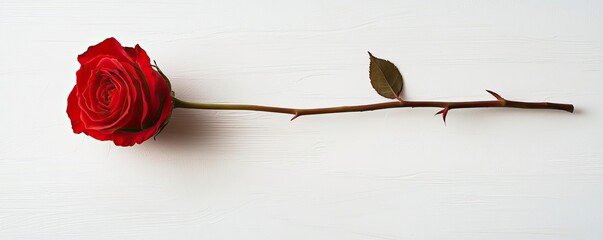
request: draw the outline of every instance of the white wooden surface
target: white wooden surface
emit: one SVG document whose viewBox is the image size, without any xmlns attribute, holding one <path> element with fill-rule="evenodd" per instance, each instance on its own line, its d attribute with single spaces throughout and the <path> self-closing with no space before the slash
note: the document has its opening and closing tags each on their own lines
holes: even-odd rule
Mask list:
<svg viewBox="0 0 603 240">
<path fill-rule="evenodd" d="M 603 107 L 603 1 L 591 1 L 201 1 L 167 0 L 143 1 L 48 1 L 0 0 L 0 128 L 0 239 L 531 239 L 603 239 Z M 493 89 L 509 99 L 575 103 L 576 113 L 503 109 L 459 110 L 450 112 L 447 127 L 434 114 L 438 109 L 402 109 L 373 112 L 302 117 L 290 123 L 289 116 L 265 113 L 175 110 L 171 123 L 157 139 L 129 149 L 72 133 L 65 110 L 67 96 L 75 82 L 76 56 L 90 46 L 112 35 L 129 47 L 139 42 L 170 77 L 178 98 L 209 102 L 246 103 L 296 107 L 315 107 L 382 102 L 369 85 L 367 51 L 396 63 L 406 79 L 405 95 L 410 100 L 469 100 L 492 99 L 483 89 Z"/>
</svg>

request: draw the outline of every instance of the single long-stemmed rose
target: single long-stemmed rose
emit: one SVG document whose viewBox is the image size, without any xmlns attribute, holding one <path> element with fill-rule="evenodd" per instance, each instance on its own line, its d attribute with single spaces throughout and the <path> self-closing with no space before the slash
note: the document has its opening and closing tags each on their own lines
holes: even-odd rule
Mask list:
<svg viewBox="0 0 603 240">
<path fill-rule="evenodd" d="M 551 109 L 573 112 L 573 105 L 560 103 L 511 101 L 490 90 L 486 91 L 494 96 L 496 100 L 482 101 L 444 102 L 440 101 L 413 101 L 403 100 L 400 94 L 403 88 L 403 78 L 396 66 L 391 62 L 375 57 L 370 53 L 370 67 L 369 76 L 373 87 L 380 96 L 395 100 L 387 102 L 363 105 L 302 109 L 243 104 L 192 103 L 175 98 L 168 79 L 156 65 L 152 65 L 146 52 L 137 44 L 134 48 L 122 46 L 115 38 L 108 38 L 99 44 L 89 47 L 87 51 L 77 57 L 81 65 L 76 74 L 76 84 L 68 98 L 67 111 L 74 133 L 84 133 L 98 140 L 112 140 L 117 146 L 132 146 L 143 142 L 160 132 L 167 123 L 173 109 L 178 108 L 229 110 L 247 110 L 280 113 L 293 115 L 292 120 L 300 116 L 333 113 L 367 111 L 391 108 L 416 107 L 429 107 L 442 108 L 437 114 L 441 114 L 445 123 L 448 112 L 452 109 L 500 107 L 534 109 Z"/>
</svg>

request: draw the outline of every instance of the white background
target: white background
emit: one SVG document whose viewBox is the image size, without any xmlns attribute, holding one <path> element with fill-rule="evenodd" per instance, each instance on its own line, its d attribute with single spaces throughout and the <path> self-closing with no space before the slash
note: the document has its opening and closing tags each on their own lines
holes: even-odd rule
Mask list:
<svg viewBox="0 0 603 240">
<path fill-rule="evenodd" d="M 603 127 L 603 1 L 185 1 L 181 0 L 135 1 L 44 1 L 0 0 L 0 8 L 0 198 L 0 239 L 531 239 L 603 239 Z M 302 117 L 290 123 L 288 115 L 265 113 L 176 109 L 168 127 L 154 140 L 127 149 L 73 133 L 65 111 L 67 96 L 75 83 L 76 56 L 111 35 L 128 47 L 139 43 L 170 78 L 178 98 L 192 101 L 259 104 L 292 107 L 319 107 L 384 102 L 369 85 L 367 51 L 396 63 L 405 77 L 405 98 L 416 100 L 491 100 L 485 89 L 493 89 L 508 99 L 573 103 L 578 108 L 574 114 L 558 111 L 505 109 L 451 110 L 446 127 L 434 108 L 390 110 Z"/>
</svg>

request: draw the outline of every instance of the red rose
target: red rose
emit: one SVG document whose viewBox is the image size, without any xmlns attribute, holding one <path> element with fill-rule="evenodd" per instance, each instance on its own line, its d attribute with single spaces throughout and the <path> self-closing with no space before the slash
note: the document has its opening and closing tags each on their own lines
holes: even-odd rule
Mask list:
<svg viewBox="0 0 603 240">
<path fill-rule="evenodd" d="M 172 98 L 170 86 L 168 80 L 151 66 L 150 59 L 144 50 L 138 44 L 134 48 L 124 47 L 114 38 L 108 38 L 97 45 L 89 47 L 87 51 L 77 57 L 81 65 L 76 74 L 76 84 L 68 97 L 67 110 L 74 133 L 84 133 L 98 140 L 112 140 L 117 146 L 131 146 L 137 143 L 141 143 L 158 133 L 167 122 L 172 110 Z"/>
</svg>

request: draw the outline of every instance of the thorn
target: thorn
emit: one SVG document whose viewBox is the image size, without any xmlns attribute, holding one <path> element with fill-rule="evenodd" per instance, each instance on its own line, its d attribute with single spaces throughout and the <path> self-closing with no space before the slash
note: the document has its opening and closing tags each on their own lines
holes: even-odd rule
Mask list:
<svg viewBox="0 0 603 240">
<path fill-rule="evenodd" d="M 435 115 L 442 114 L 443 120 L 446 126 L 446 120 L 447 114 L 449 110 L 449 108 L 447 105 L 446 107 L 435 114 Z"/>
<path fill-rule="evenodd" d="M 292 121 L 299 117 L 300 116 L 302 116 L 297 113 L 289 120 Z"/>
<path fill-rule="evenodd" d="M 486 89 L 487 92 L 492 95 L 497 99 L 501 101 L 505 101 L 505 99 L 503 98 L 498 94 L 490 90 L 488 90 Z"/>
</svg>

